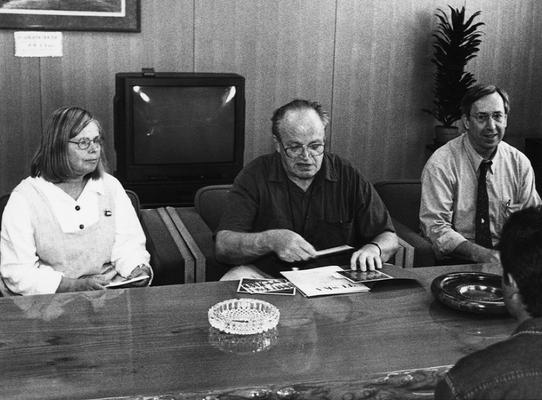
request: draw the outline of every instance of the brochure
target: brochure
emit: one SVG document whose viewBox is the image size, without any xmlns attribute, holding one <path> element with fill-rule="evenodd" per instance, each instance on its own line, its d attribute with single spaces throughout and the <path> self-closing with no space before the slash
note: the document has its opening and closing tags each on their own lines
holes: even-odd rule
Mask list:
<svg viewBox="0 0 542 400">
<path fill-rule="evenodd" d="M 238 293 L 261 294 L 291 295 L 295 295 L 296 291 L 296 287 L 286 279 L 264 279 L 246 278 L 242 278 L 239 283 L 237 291 Z"/>
<path fill-rule="evenodd" d="M 337 272 L 343 276 L 347 279 L 352 282 L 360 282 L 364 283 L 377 281 L 394 279 L 393 277 L 385 273 L 378 270 L 369 271 L 353 270 L 349 269 L 345 269 L 342 271 Z"/>
<path fill-rule="evenodd" d="M 281 271 L 281 274 L 291 282 L 307 297 L 366 292 L 370 290 L 368 287 L 361 283 L 355 283 L 350 281 L 338 273 L 344 269 L 339 266 L 325 266 L 311 269 L 292 271 Z"/>
</svg>

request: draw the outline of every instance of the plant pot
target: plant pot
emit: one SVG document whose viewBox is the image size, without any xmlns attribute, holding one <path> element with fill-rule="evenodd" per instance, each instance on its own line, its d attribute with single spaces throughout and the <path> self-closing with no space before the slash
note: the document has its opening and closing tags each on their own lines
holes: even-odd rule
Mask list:
<svg viewBox="0 0 542 400">
<path fill-rule="evenodd" d="M 452 126 L 435 126 L 435 143 L 438 147 L 453 139 L 459 136 L 459 131 L 458 127 Z"/>
</svg>

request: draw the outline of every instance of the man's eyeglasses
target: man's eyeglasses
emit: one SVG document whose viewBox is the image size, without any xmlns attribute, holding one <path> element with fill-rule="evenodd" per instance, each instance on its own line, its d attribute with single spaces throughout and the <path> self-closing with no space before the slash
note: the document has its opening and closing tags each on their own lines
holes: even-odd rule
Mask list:
<svg viewBox="0 0 542 400">
<path fill-rule="evenodd" d="M 501 123 L 505 121 L 506 119 L 506 115 L 501 112 L 496 112 L 492 113 L 482 113 L 472 114 L 472 116 L 477 122 L 482 123 L 487 123 L 491 117 L 496 123 Z"/>
<path fill-rule="evenodd" d="M 91 143 L 98 146 L 102 146 L 104 139 L 100 136 L 98 136 L 93 139 L 86 138 L 82 138 L 77 141 L 68 141 L 69 143 L 73 143 L 78 145 L 79 149 L 84 150 L 88 149 L 90 147 Z"/>
<path fill-rule="evenodd" d="M 307 149 L 308 154 L 312 156 L 319 156 L 324 152 L 325 144 L 321 143 L 314 143 L 306 145 L 298 145 L 294 146 L 286 147 L 285 148 L 281 141 L 280 143 L 287 156 L 291 158 L 295 158 L 300 156 L 304 153 L 304 149 Z"/>
</svg>

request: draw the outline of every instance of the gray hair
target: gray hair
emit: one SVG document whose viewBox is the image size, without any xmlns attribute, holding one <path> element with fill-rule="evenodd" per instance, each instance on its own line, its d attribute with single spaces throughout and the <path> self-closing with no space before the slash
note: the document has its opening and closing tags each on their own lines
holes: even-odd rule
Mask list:
<svg viewBox="0 0 542 400">
<path fill-rule="evenodd" d="M 325 127 L 330 123 L 330 119 L 328 114 L 318 102 L 301 99 L 296 99 L 282 106 L 275 110 L 271 119 L 272 123 L 272 134 L 278 138 L 280 138 L 279 126 L 285 115 L 288 111 L 301 110 L 308 110 L 312 109 L 317 113 Z"/>
</svg>

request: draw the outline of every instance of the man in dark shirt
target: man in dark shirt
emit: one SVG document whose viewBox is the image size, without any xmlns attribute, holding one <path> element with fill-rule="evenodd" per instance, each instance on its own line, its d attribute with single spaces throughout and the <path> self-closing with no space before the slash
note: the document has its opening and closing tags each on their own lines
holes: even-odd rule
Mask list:
<svg viewBox="0 0 542 400">
<path fill-rule="evenodd" d="M 504 226 L 499 247 L 503 271 L 502 281 L 505 303 L 509 312 L 518 320 L 519 325 L 510 338 L 461 359 L 444 377 L 436 387 L 435 400 L 462 399 L 540 399 L 542 395 L 542 211 L 540 207 L 528 208 L 517 212 L 511 216 Z"/>
<path fill-rule="evenodd" d="M 349 258 L 351 268 L 365 270 L 378 268 L 396 252 L 398 243 L 390 217 L 383 203 L 374 189 L 347 161 L 325 151 L 325 130 L 330 118 L 318 103 L 305 100 L 295 100 L 276 110 L 272 118 L 272 131 L 276 152 L 259 157 L 244 168 L 236 178 L 216 235 L 216 254 L 219 261 L 235 265 L 222 279 L 234 279 L 249 277 L 278 276 L 279 272 L 293 267 L 304 268 L 315 266 L 316 251 L 347 244 L 356 248 Z"/>
</svg>

